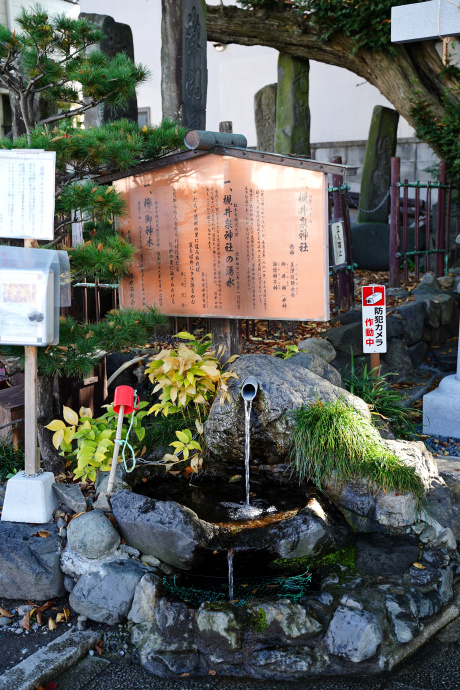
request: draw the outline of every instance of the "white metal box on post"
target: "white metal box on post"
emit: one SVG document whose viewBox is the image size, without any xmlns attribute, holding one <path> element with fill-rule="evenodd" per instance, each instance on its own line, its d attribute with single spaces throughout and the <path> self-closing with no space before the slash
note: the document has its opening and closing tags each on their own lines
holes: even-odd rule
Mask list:
<svg viewBox="0 0 460 690">
<path fill-rule="evenodd" d="M 40 458 L 37 446 L 37 348 L 59 343 L 59 308 L 68 304 L 68 289 L 63 291 L 64 300 L 61 300 L 61 278 L 65 276 L 66 288 L 70 287 L 70 273 L 68 257 L 65 252 L 30 247 L 34 239 L 54 239 L 55 153 L 36 150 L 2 150 L 0 154 L 0 239 L 24 239 L 25 247 L 0 246 L 0 345 L 23 345 L 25 350 L 25 470 L 8 480 L 1 517 L 2 521 L 44 523 L 51 521 L 54 509 L 58 506 L 52 487 L 55 480 L 52 472 L 43 472 L 40 468 Z"/>
</svg>

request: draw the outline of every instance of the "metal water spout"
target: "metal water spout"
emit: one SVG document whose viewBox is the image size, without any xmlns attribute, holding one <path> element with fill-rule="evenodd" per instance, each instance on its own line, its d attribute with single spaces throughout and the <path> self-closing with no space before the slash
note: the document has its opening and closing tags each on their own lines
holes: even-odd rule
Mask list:
<svg viewBox="0 0 460 690">
<path fill-rule="evenodd" d="M 244 403 L 245 413 L 245 477 L 246 499 L 246 506 L 250 506 L 249 464 L 250 462 L 250 419 L 252 403 L 258 391 L 259 385 L 255 377 L 249 376 L 243 382 L 240 389 Z"/>
<path fill-rule="evenodd" d="M 243 400 L 251 402 L 253 401 L 258 392 L 259 385 L 257 380 L 254 376 L 249 376 L 243 382 L 240 389 Z"/>
</svg>

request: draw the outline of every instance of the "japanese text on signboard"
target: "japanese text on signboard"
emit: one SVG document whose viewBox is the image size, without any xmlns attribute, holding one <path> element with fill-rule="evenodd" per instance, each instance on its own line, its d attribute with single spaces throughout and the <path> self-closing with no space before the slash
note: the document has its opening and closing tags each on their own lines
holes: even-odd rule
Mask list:
<svg viewBox="0 0 460 690">
<path fill-rule="evenodd" d="M 210 154 L 191 161 L 186 160 L 153 172 L 117 181 L 115 185 L 127 199 L 130 215 L 121 223 L 121 232 L 138 247 L 132 272 L 121 284 L 122 305 L 137 308 L 155 303 L 164 313 L 174 315 L 221 317 L 324 320 L 329 318 L 329 297 L 326 177 L 323 173 Z"/>
</svg>

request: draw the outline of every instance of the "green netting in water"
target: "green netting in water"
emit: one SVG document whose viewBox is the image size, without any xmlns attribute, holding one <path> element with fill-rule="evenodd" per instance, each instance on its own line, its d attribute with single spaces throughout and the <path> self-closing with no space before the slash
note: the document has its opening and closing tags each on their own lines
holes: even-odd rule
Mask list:
<svg viewBox="0 0 460 690">
<path fill-rule="evenodd" d="M 230 603 L 235 606 L 243 606 L 251 599 L 274 599 L 287 598 L 296 602 L 305 594 L 311 582 L 312 574 L 308 571 L 300 575 L 287 577 L 273 577 L 255 578 L 235 580 L 233 588 L 233 600 L 229 602 L 229 590 L 228 583 L 224 580 L 215 583 L 211 590 L 196 586 L 183 586 L 176 583 L 176 575 L 171 583 L 166 576 L 162 580 L 165 590 L 174 596 L 194 606 L 198 606 L 205 602 L 218 603 Z"/>
</svg>

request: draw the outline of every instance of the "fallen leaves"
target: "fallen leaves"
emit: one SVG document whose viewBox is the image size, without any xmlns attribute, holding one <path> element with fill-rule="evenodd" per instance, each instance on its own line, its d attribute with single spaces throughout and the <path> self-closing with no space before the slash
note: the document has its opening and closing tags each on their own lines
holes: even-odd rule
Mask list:
<svg viewBox="0 0 460 690">
<path fill-rule="evenodd" d="M 13 614 L 12 614 L 8 611 L 0 606 L 0 614 L 2 617 L 6 617 L 10 618 L 13 617 Z"/>
<path fill-rule="evenodd" d="M 416 568 L 421 570 L 426 569 L 425 566 L 420 563 L 416 562 L 415 561 L 412 565 Z"/>
<path fill-rule="evenodd" d="M 34 537 L 48 538 L 46 537 L 48 537 L 50 533 L 48 531 L 44 530 L 41 530 L 31 535 Z"/>
</svg>

